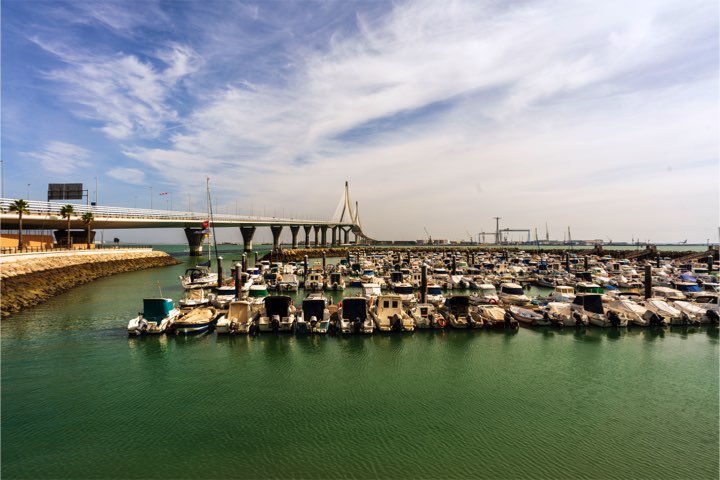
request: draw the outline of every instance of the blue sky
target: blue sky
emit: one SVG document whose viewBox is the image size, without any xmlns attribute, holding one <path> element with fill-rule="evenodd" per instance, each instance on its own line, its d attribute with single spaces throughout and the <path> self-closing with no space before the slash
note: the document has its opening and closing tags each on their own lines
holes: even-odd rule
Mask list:
<svg viewBox="0 0 720 480">
<path fill-rule="evenodd" d="M 94 197 L 97 178 L 100 205 L 150 208 L 168 208 L 171 191 L 174 209 L 203 210 L 204 176 L 210 176 L 214 200 L 220 211 L 329 219 L 335 211 L 347 179 L 367 233 L 376 238 L 423 239 L 426 227 L 433 237 L 460 239 L 494 229 L 494 215 L 503 218 L 501 227 L 550 229 L 550 237 L 561 238 L 569 225 L 574 238 L 628 240 L 717 242 L 719 221 L 718 6 L 716 1 L 431 1 L 409 2 L 243 2 L 221 1 L 118 2 L 2 1 L 2 150 L 5 197 L 44 200 L 48 182 L 83 182 Z M 122 239 L 184 241 L 182 232 L 120 232 Z M 223 232 L 223 239 L 240 240 L 239 232 Z"/>
</svg>

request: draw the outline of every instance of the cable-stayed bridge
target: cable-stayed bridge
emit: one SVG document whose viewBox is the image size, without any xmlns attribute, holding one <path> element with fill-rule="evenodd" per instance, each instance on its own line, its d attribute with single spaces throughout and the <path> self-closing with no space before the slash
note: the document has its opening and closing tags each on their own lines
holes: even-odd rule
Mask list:
<svg viewBox="0 0 720 480">
<path fill-rule="evenodd" d="M 350 200 L 347 181 L 338 208 L 329 220 L 290 218 L 248 215 L 212 214 L 212 226 L 208 213 L 188 212 L 95 206 L 80 204 L 36 201 L 27 201 L 28 207 L 22 218 L 22 231 L 43 230 L 54 230 L 58 244 L 67 240 L 68 218 L 61 215 L 61 208 L 67 204 L 72 204 L 74 211 L 70 218 L 71 237 L 79 239 L 84 244 L 87 225 L 81 217 L 87 212 L 93 213 L 91 229 L 183 228 L 185 232 L 192 255 L 200 255 L 202 244 L 209 228 L 237 227 L 241 230 L 245 251 L 252 250 L 254 233 L 258 227 L 269 227 L 273 236 L 273 250 L 280 248 L 280 237 L 284 228 L 290 228 L 293 249 L 299 246 L 299 232 L 304 231 L 304 246 L 335 246 L 351 244 L 350 234 L 354 235 L 354 243 L 373 243 L 372 239 L 363 234 L 356 202 L 354 210 Z M 0 202 L 0 227 L 3 231 L 20 229 L 20 215 L 8 209 L 16 200 L 2 198 Z"/>
</svg>

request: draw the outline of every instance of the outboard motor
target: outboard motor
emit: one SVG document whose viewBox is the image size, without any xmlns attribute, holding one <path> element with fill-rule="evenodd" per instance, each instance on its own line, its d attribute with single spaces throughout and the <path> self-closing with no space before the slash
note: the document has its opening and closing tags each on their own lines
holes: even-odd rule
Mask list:
<svg viewBox="0 0 720 480">
<path fill-rule="evenodd" d="M 356 333 L 360 333 L 362 328 L 362 322 L 360 318 L 358 317 L 357 316 L 353 323 L 354 331 Z"/>
<path fill-rule="evenodd" d="M 310 324 L 311 330 L 312 332 L 316 332 L 317 322 L 318 324 L 317 317 L 313 315 L 312 317 L 311 315 Z"/>
<path fill-rule="evenodd" d="M 280 322 L 279 315 L 273 315 L 271 321 L 271 330 L 275 333 L 277 333 L 279 329 Z"/>
<path fill-rule="evenodd" d="M 653 326 L 664 326 L 666 323 L 662 317 L 656 313 L 652 312 L 648 319 L 647 319 L 650 325 Z"/>
<path fill-rule="evenodd" d="M 252 337 L 256 337 L 259 333 L 259 325 L 257 321 L 255 321 L 257 320 L 253 321 L 249 328 L 248 334 Z"/>
<path fill-rule="evenodd" d="M 621 324 L 621 320 L 619 316 L 616 312 L 609 312 L 607 316 L 608 319 L 613 327 L 617 327 Z"/>
<path fill-rule="evenodd" d="M 398 314 L 393 315 L 393 322 L 391 326 L 391 330 L 396 332 L 402 330 L 402 323 L 400 318 Z"/>
<path fill-rule="evenodd" d="M 504 316 L 505 326 L 506 328 L 510 328 L 512 325 L 512 316 L 507 310 Z"/>
<path fill-rule="evenodd" d="M 710 321 L 710 323 L 716 325 L 720 324 L 720 314 L 717 312 L 713 310 L 707 310 L 706 315 Z"/>
<path fill-rule="evenodd" d="M 575 325 L 576 327 L 580 327 L 584 325 L 582 314 L 576 311 L 572 312 L 572 317 L 575 321 Z"/>
</svg>

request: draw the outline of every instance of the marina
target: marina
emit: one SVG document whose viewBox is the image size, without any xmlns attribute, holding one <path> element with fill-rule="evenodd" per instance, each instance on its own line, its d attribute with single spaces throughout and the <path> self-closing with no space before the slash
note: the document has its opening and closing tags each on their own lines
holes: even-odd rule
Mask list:
<svg viewBox="0 0 720 480">
<path fill-rule="evenodd" d="M 712 478 L 717 470 L 718 329 L 709 325 L 609 328 L 520 327 L 519 331 L 500 329 L 417 328 L 414 332 L 321 335 L 262 332 L 258 335 L 217 333 L 128 336 L 126 325 L 143 298 L 156 295 L 158 280 L 166 297 L 179 298 L 185 293 L 177 278 L 199 260 L 180 256 L 180 265 L 113 276 L 74 289 L 4 320 L 2 337 L 4 436 L 3 473 L 8 478 L 48 476 L 71 478 L 103 477 L 158 478 L 234 476 L 239 471 L 250 477 L 357 478 L 512 478 L 534 476 L 546 478 L 611 477 L 654 478 Z M 371 317 L 361 288 L 348 287 L 344 292 L 322 291 L 336 305 L 342 299 L 347 318 Z M 155 445 L 174 456 L 171 462 L 130 461 L 140 445 Z M 534 287 L 525 290 L 532 298 L 550 291 Z M 305 292 L 290 295 L 300 311 Z M 331 445 L 325 455 L 309 455 L 320 445 Z M 470 441 L 479 448 L 469 450 L 452 447 Z M 302 446 L 280 452 L 275 449 L 281 443 Z M 693 442 L 693 455 L 676 445 Z M 564 444 L 585 455 L 568 455 Z M 222 257 L 241 256 L 221 248 Z M 542 444 L 529 443 L 529 438 L 543 438 Z"/>
</svg>

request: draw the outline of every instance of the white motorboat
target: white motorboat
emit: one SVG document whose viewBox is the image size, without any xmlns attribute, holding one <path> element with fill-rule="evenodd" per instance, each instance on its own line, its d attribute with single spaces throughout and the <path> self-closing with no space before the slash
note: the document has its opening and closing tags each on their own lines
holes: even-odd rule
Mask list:
<svg viewBox="0 0 720 480">
<path fill-rule="evenodd" d="M 219 317 L 216 324 L 216 332 L 219 334 L 244 334 L 248 333 L 253 321 L 259 316 L 259 312 L 252 312 L 251 303 L 245 300 L 236 300 L 229 303 L 227 312 Z"/>
<path fill-rule="evenodd" d="M 180 276 L 181 286 L 186 289 L 205 288 L 216 286 L 218 281 L 218 277 L 217 273 L 210 272 L 209 267 L 199 265 L 195 267 L 187 269 L 184 275 Z"/>
<path fill-rule="evenodd" d="M 201 306 L 190 310 L 180 315 L 175 321 L 172 328 L 176 333 L 191 334 L 204 333 L 214 326 L 217 315 L 217 311 L 214 307 L 208 306 Z"/>
<path fill-rule="evenodd" d="M 376 302 L 370 309 L 370 314 L 373 319 L 376 328 L 381 332 L 400 331 L 414 331 L 414 324 L 412 318 L 407 314 L 403 308 L 402 296 L 395 294 L 384 294 L 378 296 Z"/>
<path fill-rule="evenodd" d="M 602 299 L 603 295 L 599 293 L 578 293 L 570 306 L 573 313 L 577 312 L 581 315 L 585 315 L 591 324 L 602 327 L 627 327 L 627 318 L 623 318 L 614 312 L 606 312 Z"/>
<path fill-rule="evenodd" d="M 498 296 L 501 302 L 507 305 L 513 305 L 520 306 L 527 305 L 531 300 L 525 293 L 522 287 L 515 283 L 501 283 L 499 293 L 498 291 Z"/>
<path fill-rule="evenodd" d="M 474 328 L 483 328 L 483 320 L 473 307 L 470 306 L 470 300 L 468 296 L 462 295 L 454 295 L 447 298 L 444 305 L 438 309 L 445 319 L 452 327 L 461 329 Z"/>
<path fill-rule="evenodd" d="M 573 312 L 571 308 L 571 304 L 566 302 L 550 302 L 545 306 L 543 315 L 548 318 L 551 323 L 560 324 L 563 326 L 578 327 L 587 326 L 589 322 L 587 316 L 579 312 Z"/>
<path fill-rule="evenodd" d="M 264 298 L 264 308 L 259 319 L 258 325 L 260 332 L 292 332 L 295 321 L 295 308 L 291 297 L 282 295 L 268 296 Z"/>
<path fill-rule="evenodd" d="M 686 300 L 688 298 L 681 291 L 673 288 L 661 286 L 653 286 L 651 289 L 652 293 L 652 297 L 665 300 L 666 302 L 670 302 Z"/>
<path fill-rule="evenodd" d="M 701 307 L 699 304 L 687 301 L 673 301 L 673 307 L 680 311 L 682 315 L 685 315 L 690 323 L 694 323 L 698 324 L 703 323 L 710 323 L 706 315 L 707 310 Z"/>
<path fill-rule="evenodd" d="M 408 313 L 414 321 L 415 328 L 422 329 L 443 329 L 446 325 L 445 318 L 436 311 L 435 306 L 431 303 L 418 303 L 407 310 Z"/>
<path fill-rule="evenodd" d="M 437 307 L 443 305 L 445 302 L 446 298 L 440 285 L 433 283 L 427 285 L 426 301 L 436 306 Z"/>
<path fill-rule="evenodd" d="M 305 280 L 304 285 L 305 290 L 315 291 L 319 291 L 323 289 L 325 281 L 323 273 L 319 271 L 310 271 L 307 276 Z"/>
<path fill-rule="evenodd" d="M 533 310 L 515 305 L 510 305 L 507 310 L 512 316 L 516 320 L 521 324 L 532 326 L 549 326 L 553 324 L 550 318 Z"/>
<path fill-rule="evenodd" d="M 368 301 L 363 297 L 344 297 L 338 313 L 340 320 L 340 329 L 343 334 L 358 333 L 363 333 L 368 334 L 373 333 L 374 328 L 374 324 L 369 312 Z"/>
<path fill-rule="evenodd" d="M 325 285 L 325 289 L 335 291 L 341 291 L 345 289 L 346 284 L 345 279 L 342 273 L 338 272 L 331 272 Z"/>
<path fill-rule="evenodd" d="M 487 283 L 482 283 L 477 286 L 477 291 L 470 298 L 472 303 L 477 304 L 496 304 L 500 301 L 495 286 L 491 284 Z"/>
<path fill-rule="evenodd" d="M 331 313 L 329 308 L 330 303 L 326 297 L 319 293 L 313 293 L 303 300 L 302 305 L 297 317 L 295 325 L 295 334 L 319 333 L 324 334 L 329 331 Z"/>
<path fill-rule="evenodd" d="M 202 306 L 209 305 L 211 301 L 211 297 L 205 289 L 201 288 L 195 288 L 186 290 L 184 297 L 179 300 L 178 303 L 181 308 L 193 308 Z"/>
<path fill-rule="evenodd" d="M 559 302 L 570 303 L 574 300 L 575 296 L 575 292 L 573 286 L 561 285 L 557 285 L 548 297 L 549 301 L 554 302 Z"/>
<path fill-rule="evenodd" d="M 143 311 L 128 322 L 127 330 L 129 335 L 156 334 L 160 334 L 170 330 L 174 322 L 182 312 L 174 306 L 172 299 L 166 298 L 145 298 L 143 301 Z"/>
<path fill-rule="evenodd" d="M 393 292 L 401 297 L 404 306 L 409 307 L 416 303 L 417 299 L 411 284 L 409 283 L 396 283 L 393 288 Z"/>
<path fill-rule="evenodd" d="M 362 292 L 362 296 L 367 300 L 368 306 L 373 306 L 378 296 L 382 294 L 381 285 L 377 283 L 361 283 Z"/>
<path fill-rule="evenodd" d="M 699 295 L 694 298 L 694 302 L 702 308 L 706 312 L 702 323 L 716 324 L 720 324 L 720 295 L 716 294 L 712 294 L 704 293 L 706 294 Z"/>
<path fill-rule="evenodd" d="M 281 292 L 298 292 L 299 282 L 297 275 L 293 273 L 283 273 L 280 279 L 277 284 L 277 290 Z"/>
<path fill-rule="evenodd" d="M 479 305 L 476 307 L 478 313 L 482 319 L 484 327 L 492 329 L 503 330 L 507 329 L 517 331 L 519 328 L 519 323 L 512 316 L 509 312 L 499 306 L 490 304 L 491 305 Z"/>
</svg>

